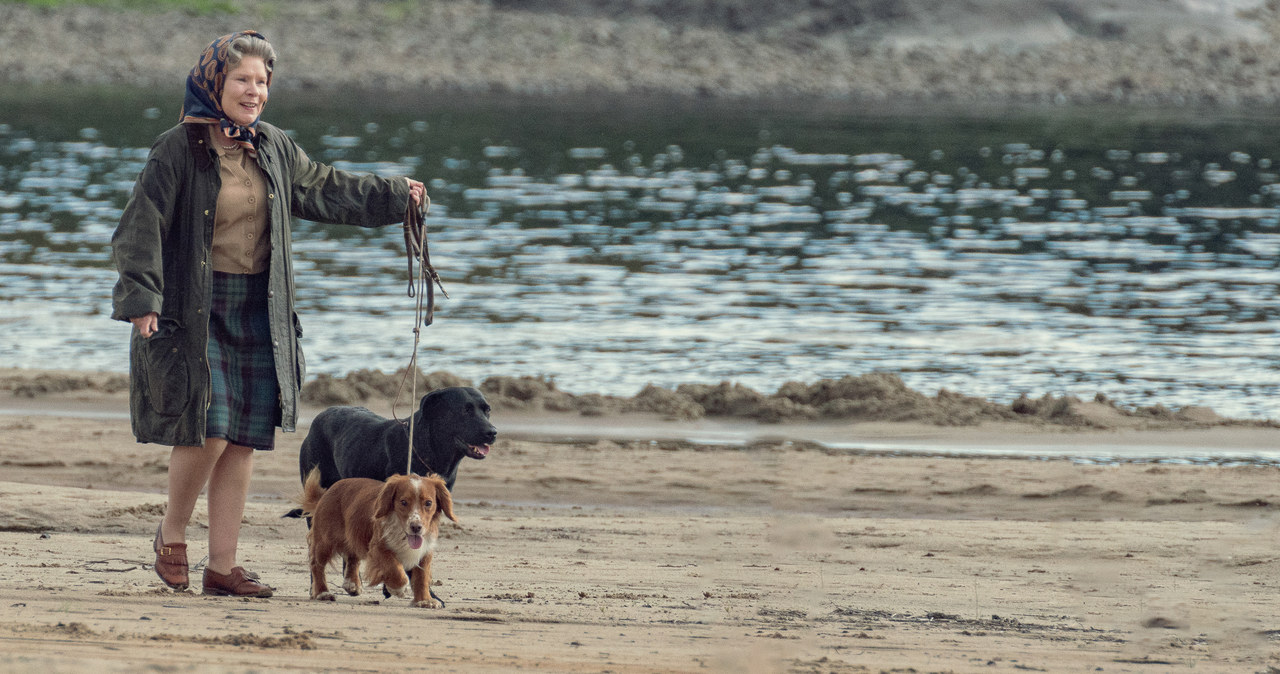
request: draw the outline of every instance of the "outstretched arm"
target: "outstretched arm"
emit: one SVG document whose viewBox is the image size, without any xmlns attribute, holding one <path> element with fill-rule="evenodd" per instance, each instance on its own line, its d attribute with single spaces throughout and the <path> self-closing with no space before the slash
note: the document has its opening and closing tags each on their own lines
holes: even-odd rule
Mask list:
<svg viewBox="0 0 1280 674">
<path fill-rule="evenodd" d="M 347 172 L 310 159 L 303 150 L 295 146 L 295 167 L 292 186 L 292 214 L 300 218 L 327 223 L 343 223 L 366 227 L 378 227 L 403 221 L 416 181 L 400 178 L 388 178 L 372 174 Z M 426 188 L 418 181 L 419 199 Z"/>
</svg>

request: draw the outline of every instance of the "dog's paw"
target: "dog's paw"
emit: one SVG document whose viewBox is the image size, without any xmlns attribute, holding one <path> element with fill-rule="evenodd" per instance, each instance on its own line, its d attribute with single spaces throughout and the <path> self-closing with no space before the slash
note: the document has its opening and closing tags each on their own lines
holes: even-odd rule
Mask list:
<svg viewBox="0 0 1280 674">
<path fill-rule="evenodd" d="M 444 607 L 444 604 L 437 599 L 429 597 L 425 599 L 415 601 L 410 605 L 413 607 L 435 609 L 439 609 Z"/>
<path fill-rule="evenodd" d="M 351 596 L 359 596 L 361 588 L 359 583 L 349 581 L 343 582 L 343 589 Z"/>
<path fill-rule="evenodd" d="M 312 596 L 312 600 L 321 601 L 336 601 L 336 599 L 332 592 L 326 591 Z"/>
<path fill-rule="evenodd" d="M 384 588 L 392 594 L 390 595 L 400 598 L 404 598 L 408 596 L 408 584 L 397 587 L 391 587 L 384 585 Z"/>
</svg>

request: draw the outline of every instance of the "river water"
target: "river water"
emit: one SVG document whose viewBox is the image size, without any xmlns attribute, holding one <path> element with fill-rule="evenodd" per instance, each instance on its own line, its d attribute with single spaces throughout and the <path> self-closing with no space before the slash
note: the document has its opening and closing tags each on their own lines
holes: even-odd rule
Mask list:
<svg viewBox="0 0 1280 674">
<path fill-rule="evenodd" d="M 1230 417 L 1277 418 L 1277 253 L 1280 249 L 1280 156 L 1275 146 L 1280 120 L 1272 117 L 1122 109 L 989 111 L 869 110 L 853 105 L 711 103 L 638 99 L 520 99 L 439 94 L 387 95 L 276 90 L 266 118 L 291 131 L 314 158 L 351 170 L 417 176 L 430 186 L 430 253 L 451 298 L 439 298 L 435 324 L 423 330 L 419 364 L 477 380 L 494 375 L 539 375 L 572 392 L 633 395 L 644 386 L 734 381 L 770 394 L 782 384 L 887 370 L 927 394 L 945 388 L 1006 403 L 1021 394 L 1105 395 L 1124 405 L 1207 405 Z M 128 325 L 110 321 L 109 239 L 153 138 L 176 121 L 179 91 L 0 91 L 0 366 L 126 371 Z M 411 349 L 414 301 L 407 297 L 401 232 L 299 222 L 294 229 L 298 293 L 310 373 L 341 374 L 361 367 L 391 371 L 405 365 Z"/>
</svg>

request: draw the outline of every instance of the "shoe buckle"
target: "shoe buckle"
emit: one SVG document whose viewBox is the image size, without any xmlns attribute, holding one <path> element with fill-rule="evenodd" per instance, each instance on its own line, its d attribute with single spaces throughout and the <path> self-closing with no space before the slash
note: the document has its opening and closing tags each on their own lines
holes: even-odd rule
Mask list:
<svg viewBox="0 0 1280 674">
<path fill-rule="evenodd" d="M 172 548 L 168 546 L 161 546 L 158 551 L 159 555 L 166 556 L 173 554 Z"/>
</svg>

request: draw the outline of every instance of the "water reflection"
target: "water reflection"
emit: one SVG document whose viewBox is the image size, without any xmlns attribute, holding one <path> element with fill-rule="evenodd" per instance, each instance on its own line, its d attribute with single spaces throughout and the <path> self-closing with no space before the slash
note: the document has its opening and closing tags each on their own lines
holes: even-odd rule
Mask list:
<svg viewBox="0 0 1280 674">
<path fill-rule="evenodd" d="M 915 119 L 810 118 L 787 134 L 759 117 L 718 111 L 720 124 L 695 138 L 669 120 L 624 128 L 551 107 L 520 129 L 456 113 L 370 110 L 341 127 L 296 112 L 278 118 L 314 156 L 346 169 L 426 178 L 433 198 L 430 251 L 451 292 L 425 336 L 423 362 L 476 379 L 495 374 L 543 374 L 572 391 L 635 394 L 643 385 L 734 380 L 771 393 L 783 382 L 883 370 L 901 373 L 908 384 L 929 393 L 941 387 L 1008 401 L 1023 392 L 1109 396 L 1126 404 L 1204 404 L 1235 416 L 1272 417 L 1280 375 L 1273 363 L 1279 177 L 1261 148 L 1275 124 L 1175 122 L 1112 127 L 1093 138 L 1059 119 L 974 123 Z M 146 154 L 145 143 L 112 143 L 121 132 L 78 127 L 35 132 L 13 122 L 0 128 L 0 318 L 10 338 L 0 344 L 0 365 L 123 369 L 125 327 L 105 320 L 112 281 L 106 244 Z M 405 296 L 399 232 L 299 223 L 295 231 L 299 297 L 311 370 L 336 373 L 366 366 L 394 370 L 406 361 L 414 305 Z"/>
</svg>

